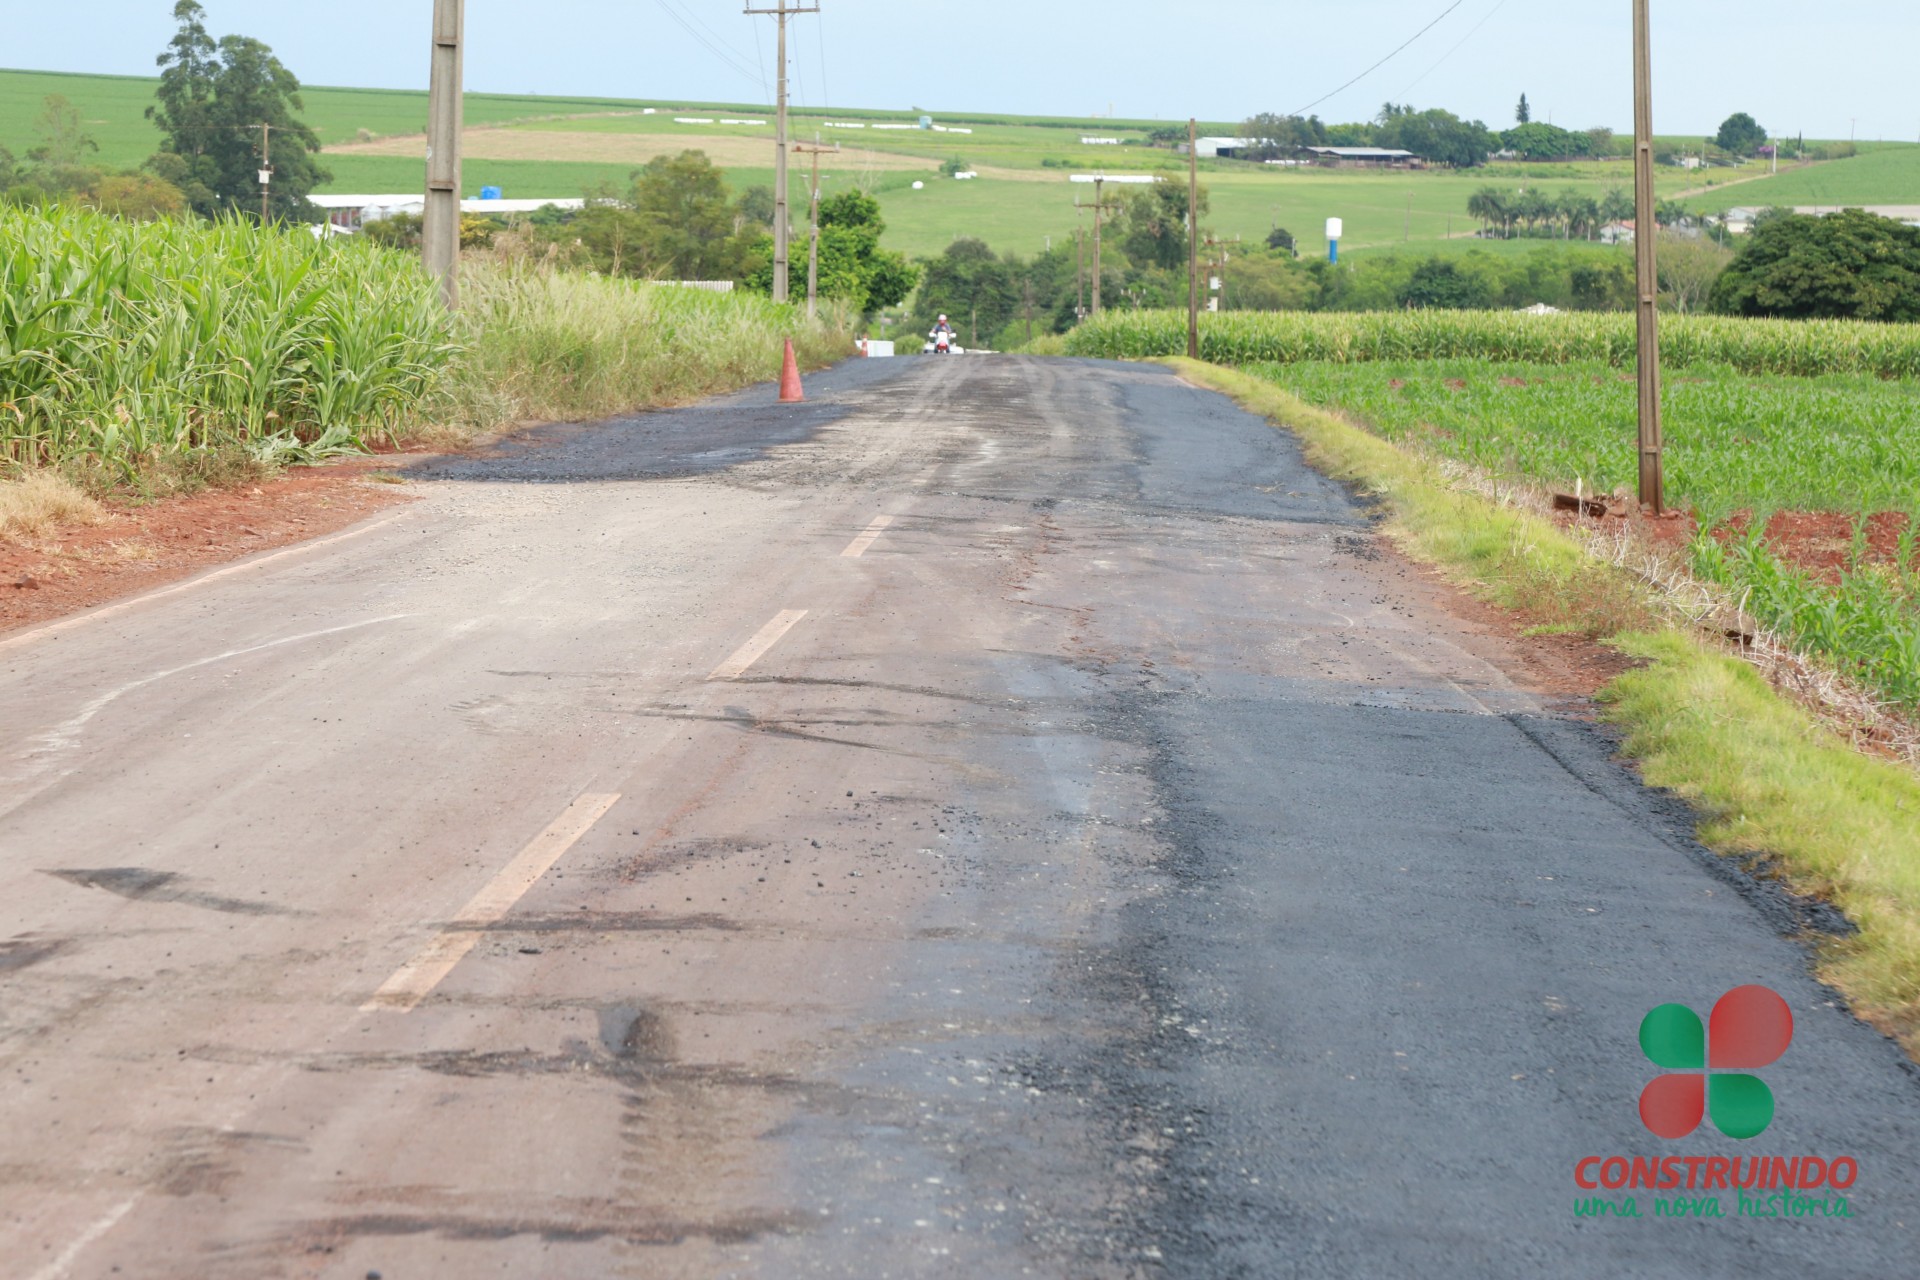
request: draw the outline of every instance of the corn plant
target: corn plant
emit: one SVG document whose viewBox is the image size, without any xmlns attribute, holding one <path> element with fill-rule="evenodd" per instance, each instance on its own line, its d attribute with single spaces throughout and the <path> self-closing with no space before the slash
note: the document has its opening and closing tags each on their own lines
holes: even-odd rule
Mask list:
<svg viewBox="0 0 1920 1280">
<path fill-rule="evenodd" d="M 304 443 L 330 434 L 357 443 L 371 430 L 393 426 L 425 404 L 460 351 L 427 278 L 410 260 L 363 243 L 320 242 L 302 230 L 264 233 L 237 222 L 133 224 L 78 209 L 0 210 L 0 457 L 17 464 L 55 463 L 87 455 L 129 475 L 152 454 L 235 446 L 282 435 Z"/>
<path fill-rule="evenodd" d="M 1500 312 L 1415 311 L 1380 313 L 1233 312 L 1204 317 L 1201 333 L 1201 358 L 1226 365 L 1318 361 L 1344 364 L 1393 360 L 1474 359 L 1518 363 L 1601 362 L 1617 368 L 1632 368 L 1637 352 L 1634 316 L 1623 313 L 1589 313 L 1546 316 Z M 1663 322 L 1663 360 L 1673 369 L 1718 365 L 1749 373 L 1808 377 L 1857 373 L 1888 379 L 1920 377 L 1920 326 L 1834 321 L 1780 321 L 1686 315 Z M 1067 342 L 1070 355 L 1138 359 L 1184 354 L 1187 345 L 1185 312 L 1106 311 L 1073 331 Z"/>
</svg>

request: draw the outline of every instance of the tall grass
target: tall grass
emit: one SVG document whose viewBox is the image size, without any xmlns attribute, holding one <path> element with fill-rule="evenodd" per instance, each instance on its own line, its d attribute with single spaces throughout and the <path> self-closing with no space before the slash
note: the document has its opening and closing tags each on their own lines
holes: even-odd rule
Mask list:
<svg viewBox="0 0 1920 1280">
<path fill-rule="evenodd" d="M 808 326 L 793 308 L 748 295 L 722 295 L 565 273 L 525 261 L 478 262 L 464 273 L 462 312 L 450 318 L 415 258 L 356 239 L 322 242 L 301 229 L 263 232 L 242 223 L 127 223 L 85 210 L 0 208 L 0 470 L 66 465 L 127 482 L 170 459 L 239 450 L 275 461 L 359 448 L 374 438 L 443 427 L 466 433 L 530 419 L 586 418 L 681 401 L 778 374 L 782 337 L 793 336 L 803 361 L 815 366 L 852 350 L 847 316 Z"/>
<path fill-rule="evenodd" d="M 1381 313 L 1228 313 L 1204 317 L 1201 335 L 1201 359 L 1218 364 L 1482 359 L 1496 362 L 1553 364 L 1597 361 L 1619 368 L 1632 368 L 1637 352 L 1634 316 L 1610 313 L 1539 316 L 1501 312 L 1414 311 Z M 1888 379 L 1920 377 L 1920 326 L 1836 321 L 1781 321 L 1691 316 L 1663 321 L 1663 361 L 1671 368 L 1720 365 L 1745 373 L 1810 377 L 1837 374 L 1864 374 Z M 1072 331 L 1070 355 L 1142 360 L 1186 353 L 1186 313 L 1107 311 Z"/>
<path fill-rule="evenodd" d="M 598 418 L 647 406 L 678 403 L 779 375 L 785 337 L 793 336 L 801 364 L 815 367 L 850 353 L 850 318 L 831 312 L 824 326 L 806 326 L 792 308 L 749 293 L 732 295 L 561 272 L 536 261 L 512 258 L 475 264 L 463 272 L 459 323 L 462 353 L 448 386 L 453 420 L 482 429 L 517 421 Z"/>
</svg>

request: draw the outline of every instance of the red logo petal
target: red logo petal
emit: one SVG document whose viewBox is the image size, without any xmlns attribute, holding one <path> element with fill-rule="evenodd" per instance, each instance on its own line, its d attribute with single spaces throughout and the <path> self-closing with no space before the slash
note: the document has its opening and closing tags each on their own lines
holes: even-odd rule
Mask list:
<svg viewBox="0 0 1920 1280">
<path fill-rule="evenodd" d="M 1769 1067 L 1778 1061 L 1791 1045 L 1794 1033 L 1793 1016 L 1785 1001 L 1771 989 L 1756 985 L 1741 987 L 1729 993 L 1713 1008 L 1709 1023 L 1709 1062 L 1713 1069 L 1750 1071 Z"/>
<path fill-rule="evenodd" d="M 1706 1077 L 1700 1074 L 1665 1075 L 1652 1081 L 1643 1092 L 1640 1104 L 1641 1117 L 1647 1128 L 1657 1136 L 1670 1140 L 1680 1140 L 1692 1135 L 1704 1121 L 1707 1100 Z"/>
</svg>

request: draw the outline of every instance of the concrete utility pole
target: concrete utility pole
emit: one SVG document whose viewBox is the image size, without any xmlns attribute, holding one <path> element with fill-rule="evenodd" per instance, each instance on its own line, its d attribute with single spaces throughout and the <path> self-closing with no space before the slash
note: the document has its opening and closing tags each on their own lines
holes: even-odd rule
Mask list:
<svg viewBox="0 0 1920 1280">
<path fill-rule="evenodd" d="M 1639 413 L 1639 500 L 1657 516 L 1664 513 L 1663 456 L 1658 324 L 1657 213 L 1654 174 L 1651 74 L 1651 41 L 1649 0 L 1634 0 L 1635 88 L 1635 155 Z"/>
<path fill-rule="evenodd" d="M 430 274 L 440 281 L 443 299 L 449 308 L 457 306 L 460 226 L 461 140 L 463 109 L 463 37 L 465 0 L 434 0 L 425 209 L 422 232 L 424 262 Z"/>
<path fill-rule="evenodd" d="M 1188 213 L 1190 285 L 1188 339 L 1188 359 L 1198 360 L 1200 352 L 1199 339 L 1199 287 L 1198 242 L 1197 119 L 1190 118 L 1189 141 L 1190 172 Z"/>
<path fill-rule="evenodd" d="M 269 224 L 270 218 L 269 196 L 272 171 L 270 145 L 270 134 L 273 127 L 268 123 L 263 123 L 260 127 L 262 131 L 262 161 L 259 175 L 261 190 L 261 224 L 263 228 Z"/>
<path fill-rule="evenodd" d="M 787 32 L 789 16 L 820 13 L 819 4 L 809 6 L 789 5 L 786 0 L 779 0 L 776 8 L 744 8 L 745 15 L 776 15 L 778 28 L 778 89 L 776 126 L 775 215 L 775 252 L 772 297 L 775 302 L 787 302 L 790 297 L 790 236 L 788 158 L 788 131 L 789 69 Z"/>
<path fill-rule="evenodd" d="M 818 134 L 814 144 L 797 144 L 794 151 L 812 155 L 811 222 L 807 302 L 807 316 L 810 321 L 816 318 L 820 235 L 820 154 L 839 152 L 839 146 L 828 148 L 820 144 Z"/>
</svg>

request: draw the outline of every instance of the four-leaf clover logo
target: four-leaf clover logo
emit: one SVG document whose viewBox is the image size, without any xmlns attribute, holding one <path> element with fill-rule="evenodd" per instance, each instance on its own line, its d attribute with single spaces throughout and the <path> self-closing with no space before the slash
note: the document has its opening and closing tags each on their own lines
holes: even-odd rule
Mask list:
<svg viewBox="0 0 1920 1280">
<path fill-rule="evenodd" d="M 1775 1102 L 1771 1090 L 1761 1079 L 1746 1073 L 1776 1064 L 1792 1043 L 1794 1027 L 1791 1011 L 1780 995 L 1762 986 L 1745 986 L 1728 993 L 1714 1008 L 1707 1025 L 1688 1007 L 1672 1003 L 1653 1010 L 1642 1023 L 1639 1042 L 1651 1062 L 1672 1074 L 1653 1079 L 1642 1094 L 1639 1112 L 1648 1129 L 1664 1139 L 1679 1140 L 1694 1134 L 1710 1111 L 1715 1126 L 1728 1137 L 1745 1141 L 1765 1133 L 1774 1118 Z"/>
</svg>

